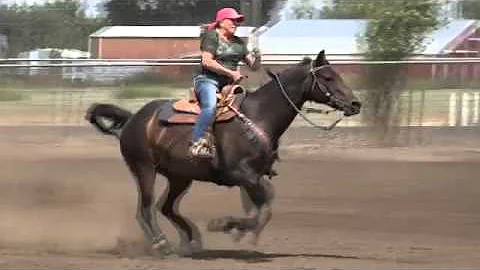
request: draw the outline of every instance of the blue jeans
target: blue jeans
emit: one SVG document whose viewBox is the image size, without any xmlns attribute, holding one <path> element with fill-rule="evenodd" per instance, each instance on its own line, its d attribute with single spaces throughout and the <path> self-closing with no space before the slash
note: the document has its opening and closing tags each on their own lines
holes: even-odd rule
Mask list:
<svg viewBox="0 0 480 270">
<path fill-rule="evenodd" d="M 214 80 L 201 75 L 194 78 L 194 86 L 196 93 L 198 99 L 200 104 L 201 112 L 198 117 L 193 129 L 192 140 L 194 142 L 203 137 L 204 137 L 205 133 L 214 120 L 216 111 L 216 105 L 217 101 L 216 94 L 219 90 L 219 86 L 218 82 Z"/>
</svg>

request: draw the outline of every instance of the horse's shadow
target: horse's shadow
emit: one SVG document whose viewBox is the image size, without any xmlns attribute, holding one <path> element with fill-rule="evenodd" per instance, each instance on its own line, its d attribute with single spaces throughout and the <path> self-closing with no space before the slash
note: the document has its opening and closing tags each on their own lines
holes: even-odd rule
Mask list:
<svg viewBox="0 0 480 270">
<path fill-rule="evenodd" d="M 230 250 L 210 249 L 197 252 L 190 256 L 189 257 L 196 260 L 207 260 L 226 259 L 230 259 L 242 261 L 250 263 L 254 263 L 271 262 L 273 259 L 278 258 L 300 257 L 311 258 L 315 257 L 318 258 L 350 259 L 362 259 L 356 256 L 351 256 L 332 254 L 322 254 L 300 253 L 266 253 L 257 251 L 245 250 Z"/>
</svg>

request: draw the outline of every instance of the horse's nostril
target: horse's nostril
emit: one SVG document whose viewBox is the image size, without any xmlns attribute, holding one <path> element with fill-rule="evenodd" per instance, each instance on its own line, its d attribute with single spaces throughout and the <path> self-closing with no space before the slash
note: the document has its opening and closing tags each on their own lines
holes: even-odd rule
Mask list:
<svg viewBox="0 0 480 270">
<path fill-rule="evenodd" d="M 362 105 L 361 102 L 357 101 L 353 101 L 352 103 L 352 107 L 358 109 L 360 109 Z"/>
</svg>

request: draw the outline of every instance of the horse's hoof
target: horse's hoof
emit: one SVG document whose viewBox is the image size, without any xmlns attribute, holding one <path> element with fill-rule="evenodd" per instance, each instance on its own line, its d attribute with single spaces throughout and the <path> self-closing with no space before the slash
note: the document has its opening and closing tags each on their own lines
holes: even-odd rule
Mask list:
<svg viewBox="0 0 480 270">
<path fill-rule="evenodd" d="M 153 256 L 160 259 L 172 259 L 179 258 L 180 256 L 178 253 L 171 250 L 152 250 L 152 256 Z"/>
<path fill-rule="evenodd" d="M 229 232 L 232 238 L 233 242 L 237 243 L 239 242 L 245 237 L 246 233 L 245 231 L 240 230 L 236 228 L 231 229 Z"/>
<path fill-rule="evenodd" d="M 249 242 L 251 245 L 256 246 L 258 245 L 259 237 L 259 235 L 255 233 L 254 234 L 253 232 L 252 237 Z"/>
<path fill-rule="evenodd" d="M 175 251 L 168 241 L 166 239 L 162 239 L 152 244 L 152 249 L 157 252 L 163 255 L 170 255 L 174 253 L 175 253 Z"/>
<path fill-rule="evenodd" d="M 231 220 L 230 216 L 225 218 L 212 219 L 208 222 L 207 226 L 207 230 L 211 232 L 224 232 L 225 230 L 225 229 Z"/>
<path fill-rule="evenodd" d="M 189 245 L 190 249 L 193 253 L 202 251 L 203 250 L 203 246 L 202 242 L 194 240 L 192 241 L 191 241 Z"/>
<path fill-rule="evenodd" d="M 183 244 L 181 250 L 180 255 L 183 257 L 189 257 L 196 253 L 201 252 L 203 249 L 202 243 L 201 243 L 197 241 L 191 241 L 193 242 Z"/>
</svg>

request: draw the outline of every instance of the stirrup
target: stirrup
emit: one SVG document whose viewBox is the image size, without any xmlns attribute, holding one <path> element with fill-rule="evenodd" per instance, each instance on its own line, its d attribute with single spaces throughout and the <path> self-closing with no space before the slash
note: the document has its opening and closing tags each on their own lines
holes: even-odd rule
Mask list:
<svg viewBox="0 0 480 270">
<path fill-rule="evenodd" d="M 209 145 L 208 141 L 206 139 L 202 138 L 197 141 L 193 143 L 192 144 L 189 149 L 190 154 L 195 157 L 208 158 L 212 158 L 213 156 L 213 150 Z"/>
</svg>

